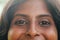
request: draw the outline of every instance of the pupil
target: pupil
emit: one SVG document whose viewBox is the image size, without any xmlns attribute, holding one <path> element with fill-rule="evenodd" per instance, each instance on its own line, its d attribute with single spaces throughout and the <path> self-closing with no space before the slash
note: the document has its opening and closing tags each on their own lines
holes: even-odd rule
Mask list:
<svg viewBox="0 0 60 40">
<path fill-rule="evenodd" d="M 46 21 L 42 21 L 42 24 L 47 24 L 47 22 Z"/>
<path fill-rule="evenodd" d="M 43 21 L 39 24 L 44 25 L 51 24 L 49 22 Z"/>
<path fill-rule="evenodd" d="M 23 24 L 24 22 L 25 21 L 21 20 L 20 19 L 19 24 Z"/>
</svg>

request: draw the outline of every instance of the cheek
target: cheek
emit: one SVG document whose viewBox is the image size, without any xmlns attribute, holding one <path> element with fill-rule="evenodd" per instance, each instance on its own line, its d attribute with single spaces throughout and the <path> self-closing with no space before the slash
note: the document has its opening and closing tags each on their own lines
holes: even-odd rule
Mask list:
<svg viewBox="0 0 60 40">
<path fill-rule="evenodd" d="M 58 40 L 57 31 L 55 30 L 49 30 L 51 31 L 47 31 L 45 35 L 47 39 L 48 40 Z"/>
<path fill-rule="evenodd" d="M 25 30 L 21 29 L 14 28 L 16 29 L 10 29 L 8 33 L 8 40 L 16 40 L 25 33 Z"/>
</svg>

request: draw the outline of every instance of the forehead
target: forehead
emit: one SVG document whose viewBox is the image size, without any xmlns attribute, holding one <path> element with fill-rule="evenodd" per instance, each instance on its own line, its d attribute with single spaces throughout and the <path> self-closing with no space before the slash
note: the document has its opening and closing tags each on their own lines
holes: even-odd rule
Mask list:
<svg viewBox="0 0 60 40">
<path fill-rule="evenodd" d="M 33 16 L 34 14 L 34 16 L 38 15 L 42 15 L 46 14 L 51 15 L 49 12 L 49 11 L 46 4 L 44 0 L 28 0 L 26 1 L 20 5 L 18 5 L 16 12 L 15 10 L 15 15 L 18 14 L 25 14 L 31 16 L 29 15 Z"/>
</svg>

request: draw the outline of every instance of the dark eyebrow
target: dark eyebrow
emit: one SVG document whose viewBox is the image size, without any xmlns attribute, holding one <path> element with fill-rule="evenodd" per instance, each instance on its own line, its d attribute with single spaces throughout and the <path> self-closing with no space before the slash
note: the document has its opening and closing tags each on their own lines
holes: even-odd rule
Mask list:
<svg viewBox="0 0 60 40">
<path fill-rule="evenodd" d="M 38 17 L 36 18 L 47 17 L 53 17 L 50 15 L 46 14 L 42 14 L 35 17 Z M 28 18 L 29 16 L 25 14 L 17 14 L 13 17 L 18 16 L 20 16 Z M 34 15 L 33 14 L 33 16 L 34 16 Z"/>
<path fill-rule="evenodd" d="M 46 17 L 53 17 L 51 15 L 45 14 L 41 14 L 43 15 L 38 15 L 37 18 Z"/>
<path fill-rule="evenodd" d="M 22 14 L 17 14 L 13 17 L 17 16 L 28 17 L 28 15 Z"/>
</svg>

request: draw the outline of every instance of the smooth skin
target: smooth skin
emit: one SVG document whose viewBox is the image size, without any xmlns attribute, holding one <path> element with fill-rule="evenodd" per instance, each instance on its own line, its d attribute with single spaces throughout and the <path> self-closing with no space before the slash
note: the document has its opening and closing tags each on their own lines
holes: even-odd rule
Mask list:
<svg viewBox="0 0 60 40">
<path fill-rule="evenodd" d="M 45 4 L 44 0 L 27 0 L 26 2 L 21 5 L 18 6 L 16 11 L 15 11 L 13 20 L 12 20 L 8 34 L 8 40 L 58 40 L 58 38 L 57 33 L 58 35 L 56 27 L 51 14 L 48 9 L 46 3 Z"/>
</svg>

